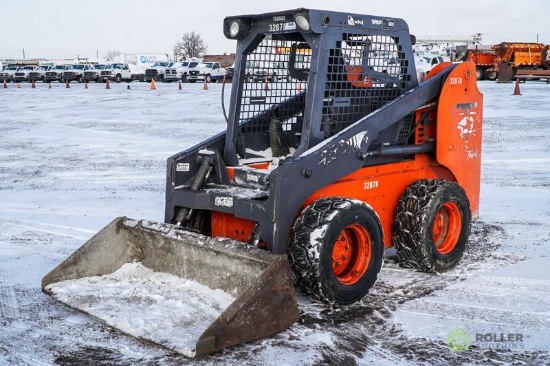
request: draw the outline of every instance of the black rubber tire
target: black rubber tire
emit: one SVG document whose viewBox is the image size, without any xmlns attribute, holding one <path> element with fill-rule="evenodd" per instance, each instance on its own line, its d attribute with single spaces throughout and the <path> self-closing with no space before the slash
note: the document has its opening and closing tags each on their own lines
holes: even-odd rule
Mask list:
<svg viewBox="0 0 550 366">
<path fill-rule="evenodd" d="M 498 76 L 498 72 L 493 70 L 494 71 L 487 71 L 486 74 L 486 78 L 491 81 L 493 81 L 497 80 Z"/>
<path fill-rule="evenodd" d="M 212 82 L 212 78 L 210 74 L 207 74 L 205 78 L 205 79 L 207 83 L 211 83 Z"/>
<path fill-rule="evenodd" d="M 481 67 L 476 67 L 476 80 L 484 80 L 485 78 L 485 74 L 484 69 L 480 68 Z"/>
<path fill-rule="evenodd" d="M 383 233 L 378 217 L 371 207 L 361 201 L 336 197 L 319 199 L 304 209 L 299 218 L 295 221 L 289 249 L 289 260 L 292 268 L 295 286 L 311 298 L 329 304 L 346 305 L 361 300 L 368 292 L 375 282 L 382 265 L 383 250 Z M 370 237 L 369 247 L 370 253 L 370 258 L 366 272 L 351 284 L 347 285 L 342 283 L 335 275 L 332 266 L 333 249 L 340 234 L 351 225 L 364 228 Z M 356 257 L 351 260 L 356 261 Z"/>
<path fill-rule="evenodd" d="M 453 268 L 459 263 L 467 247 L 467 243 L 470 232 L 471 216 L 469 201 L 464 191 L 457 183 L 443 180 L 419 180 L 408 187 L 398 202 L 392 227 L 393 243 L 396 249 L 399 263 L 404 267 L 413 268 L 428 272 L 443 272 Z M 434 223 L 439 212 L 444 212 L 446 205 L 450 205 L 458 211 L 448 215 L 448 217 L 456 216 L 456 227 L 455 231 L 456 240 L 450 238 L 451 246 L 444 252 L 437 248 L 434 239 Z M 447 229 L 443 231 L 449 233 L 452 229 Z"/>
<path fill-rule="evenodd" d="M 122 80 L 122 78 L 120 74 L 117 74 L 115 77 L 115 81 L 116 83 L 120 83 Z"/>
</svg>

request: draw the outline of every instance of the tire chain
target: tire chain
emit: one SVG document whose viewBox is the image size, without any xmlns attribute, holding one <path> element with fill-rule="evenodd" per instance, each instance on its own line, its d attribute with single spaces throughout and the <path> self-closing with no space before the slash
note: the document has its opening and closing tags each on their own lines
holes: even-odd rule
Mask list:
<svg viewBox="0 0 550 366">
<path fill-rule="evenodd" d="M 412 268 L 428 272 L 434 272 L 433 266 L 427 258 L 429 255 L 422 246 L 416 245 L 424 236 L 425 226 L 420 224 L 426 220 L 428 204 L 431 198 L 435 195 L 438 190 L 454 185 L 452 182 L 441 180 L 420 180 L 408 187 L 398 203 L 396 210 L 396 215 L 392 227 L 394 245 L 397 251 L 397 257 L 401 266 L 408 268 Z"/>
<path fill-rule="evenodd" d="M 294 234 L 290 245 L 289 256 L 290 262 L 292 269 L 295 286 L 303 292 L 313 298 L 326 302 L 326 297 L 323 293 L 321 286 L 319 266 L 320 259 L 318 253 L 310 241 L 310 233 L 327 225 L 327 223 L 334 214 L 334 210 L 340 210 L 350 205 L 349 201 L 339 198 L 327 198 L 317 201 L 306 209 L 296 221 L 293 228 Z"/>
</svg>

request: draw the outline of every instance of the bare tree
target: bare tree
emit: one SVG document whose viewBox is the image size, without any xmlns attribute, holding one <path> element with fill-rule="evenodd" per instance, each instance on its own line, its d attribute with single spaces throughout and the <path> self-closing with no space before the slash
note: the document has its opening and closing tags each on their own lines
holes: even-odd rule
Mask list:
<svg viewBox="0 0 550 366">
<path fill-rule="evenodd" d="M 207 47 L 205 43 L 200 34 L 196 33 L 193 31 L 184 34 L 181 40 L 176 43 L 174 47 L 174 54 L 176 57 L 183 58 L 202 57 L 207 50 Z"/>
<path fill-rule="evenodd" d="M 111 50 L 107 52 L 104 57 L 106 60 L 111 61 L 117 56 L 121 54 L 122 53 L 118 50 Z"/>
</svg>

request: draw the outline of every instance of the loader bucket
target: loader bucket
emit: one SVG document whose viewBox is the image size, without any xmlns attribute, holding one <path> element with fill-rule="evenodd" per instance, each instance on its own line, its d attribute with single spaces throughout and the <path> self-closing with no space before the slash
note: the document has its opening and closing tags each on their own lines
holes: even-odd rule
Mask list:
<svg viewBox="0 0 550 366">
<path fill-rule="evenodd" d="M 284 255 L 276 255 L 227 238 L 214 238 L 175 228 L 171 225 L 129 219 L 122 217 L 114 220 L 42 279 L 42 290 L 60 301 L 89 314 L 126 333 L 158 344 L 190 357 L 198 357 L 226 347 L 262 338 L 283 331 L 299 319 L 299 315 L 288 261 Z"/>
</svg>

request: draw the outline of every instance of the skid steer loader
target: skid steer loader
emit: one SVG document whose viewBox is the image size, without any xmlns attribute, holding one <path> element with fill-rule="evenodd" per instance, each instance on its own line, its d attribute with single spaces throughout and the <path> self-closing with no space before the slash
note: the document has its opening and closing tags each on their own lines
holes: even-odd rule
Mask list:
<svg viewBox="0 0 550 366">
<path fill-rule="evenodd" d="M 238 42 L 226 131 L 167 159 L 165 224 L 117 218 L 44 278 L 41 288 L 61 301 L 89 313 L 130 334 L 147 339 L 193 357 L 283 331 L 299 319 L 294 286 L 313 299 L 335 305 L 347 305 L 362 300 L 376 281 L 386 247 L 395 247 L 399 262 L 404 266 L 430 272 L 443 272 L 456 266 L 465 251 L 472 221 L 478 214 L 483 100 L 476 84 L 475 66 L 472 62 L 439 64 L 420 82 L 413 61 L 413 39 L 403 19 L 306 9 L 228 17 L 223 22 L 225 37 Z M 159 300 L 164 294 L 149 295 L 156 287 L 166 286 L 179 289 L 167 300 Z M 144 326 L 143 313 L 168 317 L 164 323 L 154 319 Z M 145 293 L 139 293 L 138 286 L 147 286 Z M 155 281 L 154 274 L 167 276 Z"/>
</svg>

